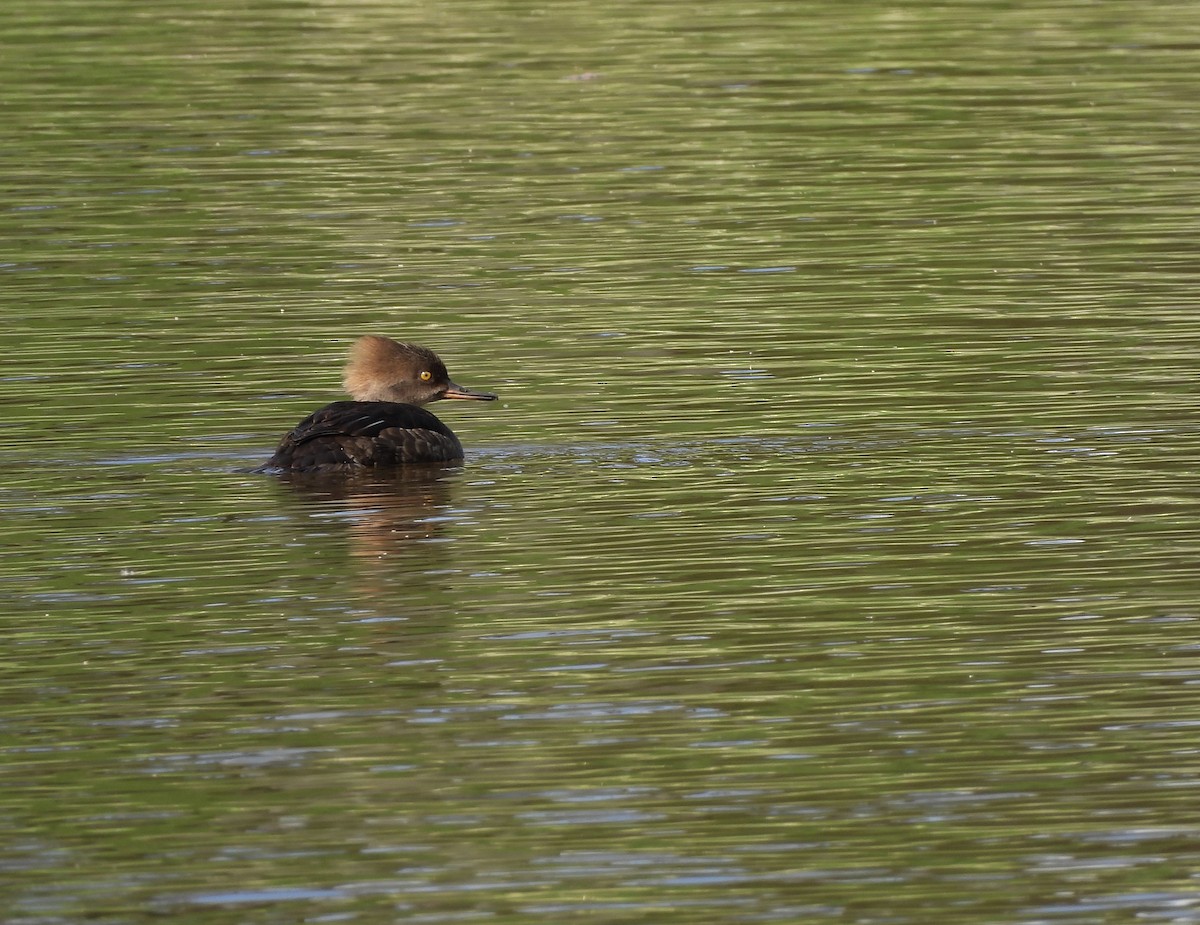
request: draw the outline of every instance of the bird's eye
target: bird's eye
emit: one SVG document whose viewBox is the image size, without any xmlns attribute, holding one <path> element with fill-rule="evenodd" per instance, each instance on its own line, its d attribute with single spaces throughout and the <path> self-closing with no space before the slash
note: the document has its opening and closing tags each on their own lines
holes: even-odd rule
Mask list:
<svg viewBox="0 0 1200 925">
<path fill-rule="evenodd" d="M 432 377 L 431 372 L 427 371 L 422 371 L 419 375 L 420 381 L 429 381 Z"/>
</svg>

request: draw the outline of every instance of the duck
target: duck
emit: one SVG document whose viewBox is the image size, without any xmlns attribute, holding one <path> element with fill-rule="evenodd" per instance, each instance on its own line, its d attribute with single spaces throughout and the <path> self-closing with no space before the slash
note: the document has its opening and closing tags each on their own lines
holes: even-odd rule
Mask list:
<svg viewBox="0 0 1200 925">
<path fill-rule="evenodd" d="M 453 463 L 464 459 L 463 445 L 451 429 L 423 406 L 438 400 L 495 401 L 498 395 L 458 386 L 449 376 L 444 362 L 431 349 L 379 335 L 360 336 L 352 345 L 342 384 L 352 400 L 336 401 L 310 414 L 282 438 L 272 458 L 257 471 L 282 472 L 350 471 L 435 463 Z"/>
</svg>

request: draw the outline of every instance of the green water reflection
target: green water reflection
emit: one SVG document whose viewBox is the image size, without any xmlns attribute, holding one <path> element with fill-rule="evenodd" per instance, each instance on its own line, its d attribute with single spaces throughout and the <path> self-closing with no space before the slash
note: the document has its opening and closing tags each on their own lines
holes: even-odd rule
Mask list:
<svg viewBox="0 0 1200 925">
<path fill-rule="evenodd" d="M 3 421 L 7 458 L 0 551 L 3 908 L 11 922 L 549 921 L 640 922 L 1196 922 L 1195 578 L 1194 394 L 1195 15 L 1184 3 L 608 4 L 135 3 L 10 3 L 0 15 L 0 78 L 5 83 Z M 467 466 L 422 477 L 303 483 L 250 475 L 286 427 L 338 394 L 341 358 L 352 336 L 374 330 L 435 346 L 458 376 L 501 392 L 499 407 L 441 410 L 469 450 Z"/>
</svg>

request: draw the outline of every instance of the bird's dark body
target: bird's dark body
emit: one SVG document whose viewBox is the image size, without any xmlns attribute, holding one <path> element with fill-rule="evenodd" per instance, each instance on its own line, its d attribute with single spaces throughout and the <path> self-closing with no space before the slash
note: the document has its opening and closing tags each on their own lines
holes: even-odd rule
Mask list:
<svg viewBox="0 0 1200 925">
<path fill-rule="evenodd" d="M 414 405 L 384 401 L 339 401 L 323 407 L 306 418 L 282 439 L 274 455 L 263 468 L 299 471 L 345 468 L 391 467 L 408 464 L 452 462 L 463 458 L 463 447 L 453 432 L 432 413 Z"/>
</svg>

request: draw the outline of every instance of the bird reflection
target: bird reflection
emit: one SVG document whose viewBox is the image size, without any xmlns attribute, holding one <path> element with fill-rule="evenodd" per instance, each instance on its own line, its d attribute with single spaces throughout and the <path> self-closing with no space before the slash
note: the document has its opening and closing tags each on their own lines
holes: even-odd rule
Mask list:
<svg viewBox="0 0 1200 925">
<path fill-rule="evenodd" d="M 341 647 L 363 646 L 387 666 L 393 663 L 438 665 L 443 660 L 446 635 L 453 623 L 448 584 L 454 571 L 447 546 L 453 522 L 453 494 L 462 470 L 455 466 L 413 465 L 372 472 L 324 474 L 319 472 L 285 473 L 274 480 L 293 510 L 282 525 L 293 566 L 292 588 L 303 590 L 298 611 L 332 621 Z M 439 684 L 437 678 L 416 667 L 406 674 L 405 684 Z"/>
<path fill-rule="evenodd" d="M 378 560 L 404 554 L 418 554 L 425 549 L 431 558 L 437 556 L 436 547 L 427 543 L 440 537 L 445 521 L 442 515 L 450 503 L 453 480 L 461 470 L 454 466 L 418 465 L 373 472 L 324 474 L 320 472 L 294 472 L 278 475 L 278 482 L 290 490 L 309 516 L 327 526 L 322 542 L 339 526 L 344 529 L 350 555 L 365 560 Z"/>
</svg>

